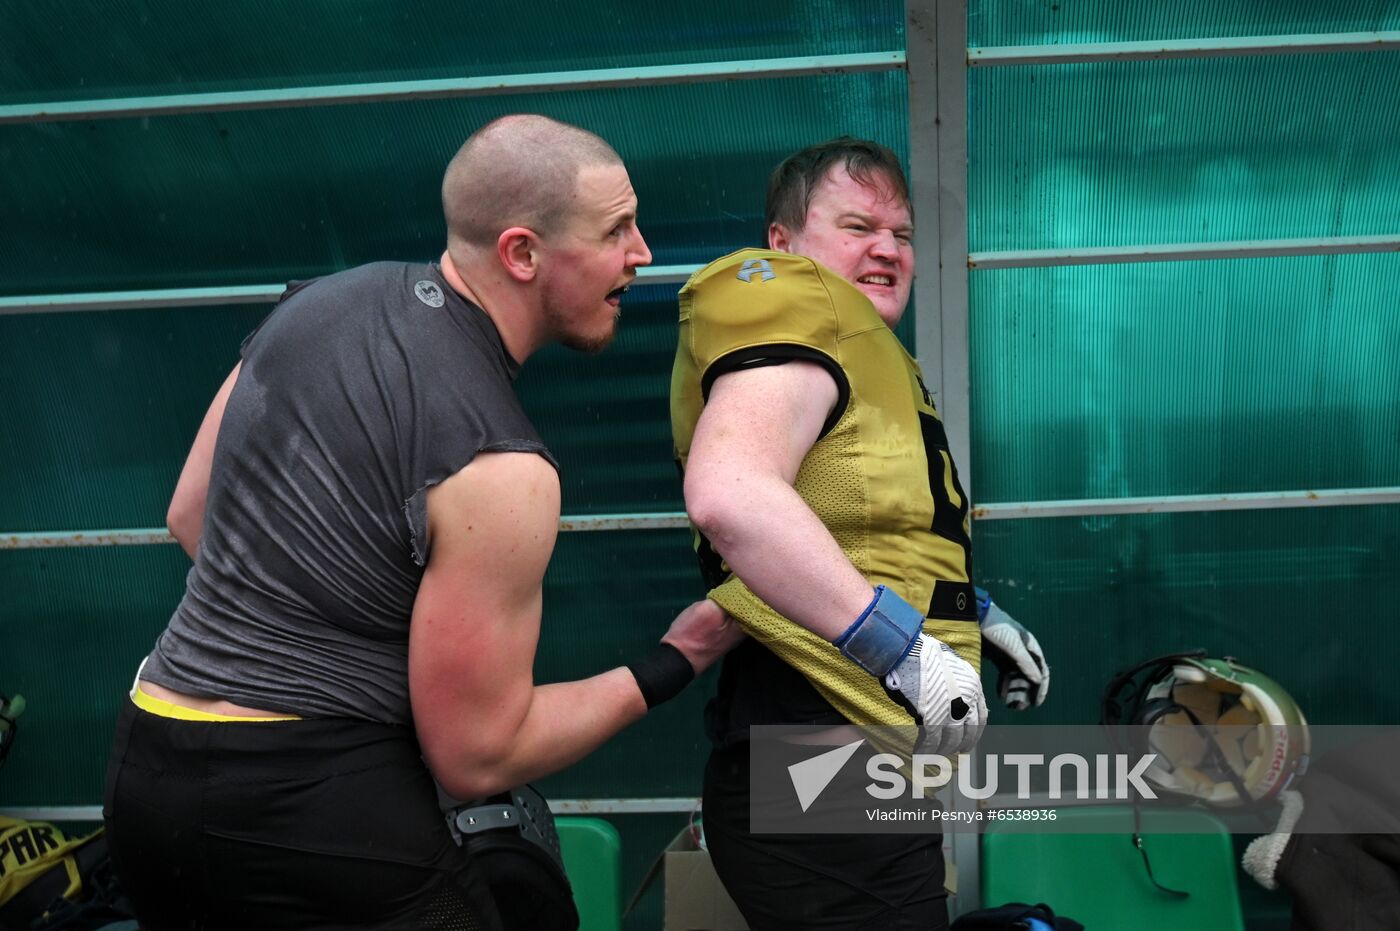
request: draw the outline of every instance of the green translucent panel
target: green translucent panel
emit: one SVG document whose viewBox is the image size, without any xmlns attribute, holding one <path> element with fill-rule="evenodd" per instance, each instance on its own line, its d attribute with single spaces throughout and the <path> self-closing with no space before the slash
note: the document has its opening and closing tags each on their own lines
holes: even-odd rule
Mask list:
<svg viewBox="0 0 1400 931">
<path fill-rule="evenodd" d="M 1101 690 L 1115 671 L 1162 653 L 1200 648 L 1259 667 L 1285 686 L 1314 724 L 1400 724 L 1400 698 L 1393 687 L 1395 605 L 1400 603 L 1400 505 L 1212 513 L 984 521 L 974 526 L 974 553 L 978 577 L 1000 604 L 1035 633 L 1052 665 L 1052 690 L 1046 706 L 1015 719 L 1019 723 L 1090 723 L 1098 720 Z"/>
<path fill-rule="evenodd" d="M 178 547 L 168 545 L 49 550 L 0 551 L 0 692 L 24 695 L 28 702 L 16 748 L 4 770 L 3 805 L 97 804 L 116 709 L 141 659 L 149 652 L 183 593 L 189 561 Z M 657 642 L 678 610 L 703 593 L 687 532 L 671 531 L 570 533 L 562 536 L 545 582 L 545 611 L 535 673 L 538 683 L 588 677 L 641 655 Z M 624 733 L 599 754 L 545 781 L 546 792 L 559 797 L 661 796 L 697 794 L 705 744 L 701 711 L 714 682 L 712 673 L 686 693 Z M 644 759 L 648 765 L 627 766 L 622 761 Z"/>
<path fill-rule="evenodd" d="M 172 545 L 66 550 L 0 551 L 0 692 L 25 695 L 28 704 L 9 760 L 4 769 L 0 805 L 93 805 L 101 801 L 103 775 L 117 710 L 141 660 L 149 652 L 183 592 L 189 561 L 178 547 Z"/>
<path fill-rule="evenodd" d="M 969 46 L 1069 44 L 1373 31 L 1400 29 L 1400 4 L 1393 0 L 1273 0 L 1263 3 L 1252 0 L 1222 0 L 1206 3 L 1125 3 L 1118 0 L 970 0 L 968 7 Z"/>
<path fill-rule="evenodd" d="M 705 595 L 688 531 L 660 531 L 563 533 L 547 576 L 543 627 L 536 666 L 537 682 L 559 681 L 592 675 L 640 657 L 657 643 L 676 614 L 690 602 Z M 709 749 L 703 726 L 703 706 L 714 690 L 715 669 L 680 695 L 613 739 L 600 751 L 541 783 L 548 795 L 578 797 L 654 797 L 699 795 L 703 761 Z"/>
<path fill-rule="evenodd" d="M 520 396 L 543 438 L 560 461 L 564 509 L 569 513 L 618 513 L 676 511 L 683 509 L 678 468 L 673 460 L 668 393 L 677 333 L 676 286 L 636 289 L 624 299 L 622 320 L 614 344 L 599 355 L 586 355 L 555 346 L 540 352 L 527 363 L 518 382 Z"/>
<path fill-rule="evenodd" d="M 162 526 L 175 481 L 210 400 L 237 360 L 239 344 L 269 309 L 264 305 L 234 307 L 0 316 L 0 477 L 0 532 Z M 0 567 L 11 555 L 0 551 Z"/>
<path fill-rule="evenodd" d="M 1400 485 L 1400 254 L 984 271 L 972 273 L 973 487 L 979 502 L 1220 493 Z"/>
<path fill-rule="evenodd" d="M 976 69 L 969 74 L 969 233 L 972 251 L 1107 246 L 1156 243 L 1392 234 L 1400 231 L 1400 161 L 1395 155 L 1400 138 L 1400 52 Z"/>
<path fill-rule="evenodd" d="M 627 161 L 640 201 L 640 222 L 659 264 L 697 263 L 762 239 L 762 202 L 768 173 L 790 151 L 845 130 L 905 149 L 906 81 L 901 72 L 550 94 L 26 126 L 0 126 L 0 198 L 6 235 L 0 248 L 0 290 L 7 294 L 280 282 L 374 260 L 435 258 L 444 240 L 439 193 L 442 170 L 467 134 L 491 119 L 514 111 L 538 111 L 596 131 L 612 142 Z"/>
<path fill-rule="evenodd" d="M 0 58 L 0 103 L 98 98 L 384 81 L 433 79 L 892 50 L 903 47 L 903 7 L 893 0 L 849 4 L 840 0 L 787 0 L 755 7 L 741 0 L 714 0 L 701 4 L 648 4 L 611 0 L 583 4 L 566 0 L 544 0 L 528 5 L 468 3 L 445 6 L 424 1 L 316 0 L 294 3 L 240 0 L 217 4 L 191 4 L 170 0 L 125 0 L 77 5 L 50 2 L 0 4 L 0 35 L 7 36 L 6 55 Z"/>
</svg>

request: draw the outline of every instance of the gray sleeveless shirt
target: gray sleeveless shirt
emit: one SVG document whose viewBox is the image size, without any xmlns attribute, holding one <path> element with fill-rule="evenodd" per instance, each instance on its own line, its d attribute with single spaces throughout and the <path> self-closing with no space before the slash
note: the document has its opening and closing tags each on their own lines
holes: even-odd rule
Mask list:
<svg viewBox="0 0 1400 931">
<path fill-rule="evenodd" d="M 202 536 L 185 595 L 146 664 L 141 677 L 185 694 L 217 697 L 248 706 L 309 717 L 344 717 L 410 725 L 407 660 L 409 621 L 429 550 L 425 493 L 485 451 L 525 451 L 552 459 L 518 402 L 511 383 L 518 371 L 487 314 L 452 291 L 435 266 L 379 262 L 290 287 L 274 311 L 244 343 L 242 369 L 226 405 L 214 452 Z"/>
</svg>

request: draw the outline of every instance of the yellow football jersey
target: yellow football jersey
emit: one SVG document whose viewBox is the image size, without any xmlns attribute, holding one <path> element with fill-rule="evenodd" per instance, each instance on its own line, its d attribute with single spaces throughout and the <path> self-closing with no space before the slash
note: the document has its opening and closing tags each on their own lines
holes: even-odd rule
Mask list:
<svg viewBox="0 0 1400 931">
<path fill-rule="evenodd" d="M 980 635 L 971 580 L 968 503 L 957 478 L 942 425 L 915 362 L 861 291 L 837 274 L 806 257 L 753 249 L 733 253 L 694 273 L 680 293 L 679 341 L 671 383 L 671 416 L 676 455 L 683 470 L 709 388 L 719 376 L 744 366 L 798 358 L 822 364 L 838 383 L 838 403 L 798 471 L 794 488 L 830 531 L 854 566 L 874 585 L 885 584 L 925 613 L 924 632 L 949 644 L 976 669 L 980 660 Z M 887 696 L 881 683 L 838 652 L 830 643 L 777 613 L 732 574 L 697 531 L 694 539 L 713 599 L 734 616 L 750 635 L 795 669 L 849 722 L 867 725 L 908 725 L 910 716 Z"/>
</svg>

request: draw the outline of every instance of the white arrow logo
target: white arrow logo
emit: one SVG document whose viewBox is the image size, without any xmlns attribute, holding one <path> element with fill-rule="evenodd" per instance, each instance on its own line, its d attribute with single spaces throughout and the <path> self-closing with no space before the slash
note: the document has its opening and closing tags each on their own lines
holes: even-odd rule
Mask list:
<svg viewBox="0 0 1400 931">
<path fill-rule="evenodd" d="M 810 806 L 835 777 L 840 770 L 863 742 L 862 739 L 787 767 L 803 813 L 807 811 Z"/>
</svg>

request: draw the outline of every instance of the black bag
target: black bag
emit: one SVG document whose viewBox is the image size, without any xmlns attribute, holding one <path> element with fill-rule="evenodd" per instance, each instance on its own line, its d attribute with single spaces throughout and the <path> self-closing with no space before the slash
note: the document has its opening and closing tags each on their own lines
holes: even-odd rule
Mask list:
<svg viewBox="0 0 1400 931">
<path fill-rule="evenodd" d="M 101 913 L 102 923 L 133 917 L 111 874 L 105 835 L 101 828 L 91 834 L 76 838 L 45 822 L 24 821 L 0 815 L 0 931 L 28 931 L 35 927 L 46 929 L 77 929 L 101 925 L 84 925 L 73 920 L 80 912 L 96 918 Z"/>
<path fill-rule="evenodd" d="M 1057 931 L 1084 931 L 1084 926 L 1078 922 L 1068 918 L 1055 916 L 1049 906 L 1044 904 L 1030 905 L 1022 903 L 1010 903 L 996 908 L 982 909 L 962 915 L 952 924 L 950 931 L 1043 931 L 1047 928 Z"/>
<path fill-rule="evenodd" d="M 110 859 L 102 859 L 87 878 L 85 883 L 90 893 L 80 902 L 60 899 L 51 904 L 46 914 L 29 925 L 29 931 L 117 931 L 122 928 L 128 931 L 140 931 L 131 904 L 122 891 L 112 867 Z"/>
</svg>

